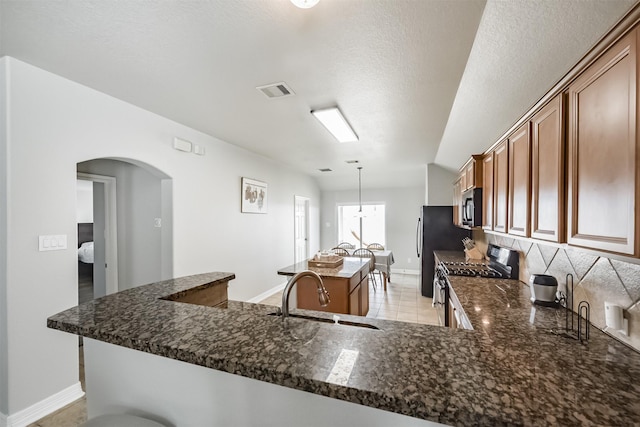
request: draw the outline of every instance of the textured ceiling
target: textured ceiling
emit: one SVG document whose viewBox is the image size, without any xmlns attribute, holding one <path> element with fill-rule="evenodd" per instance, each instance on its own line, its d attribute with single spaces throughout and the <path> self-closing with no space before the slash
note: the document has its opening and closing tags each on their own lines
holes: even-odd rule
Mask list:
<svg viewBox="0 0 640 427">
<path fill-rule="evenodd" d="M 458 168 L 470 154 L 482 152 L 533 104 L 635 3 L 627 0 L 520 0 L 498 1 L 464 0 L 322 0 L 314 9 L 300 10 L 286 0 L 226 0 L 125 1 L 0 0 L 0 55 L 9 55 L 237 145 L 282 162 L 316 177 L 322 189 L 357 188 L 357 171 L 345 160 L 361 160 L 364 188 L 424 185 L 425 165 L 435 161 L 449 168 Z M 338 105 L 361 138 L 358 143 L 338 144 L 309 113 L 311 109 Z M 254 87 L 284 80 L 297 94 L 292 97 L 269 100 Z M 318 169 L 327 167 L 334 171 L 322 174 Z"/>
<path fill-rule="evenodd" d="M 496 141 L 587 53 L 590 48 L 635 4 L 635 0 L 614 1 L 610 0 L 512 0 L 508 1 L 489 1 L 486 6 L 470 56 L 435 161 L 445 167 L 457 169 L 471 153 L 481 153 Z"/>
</svg>

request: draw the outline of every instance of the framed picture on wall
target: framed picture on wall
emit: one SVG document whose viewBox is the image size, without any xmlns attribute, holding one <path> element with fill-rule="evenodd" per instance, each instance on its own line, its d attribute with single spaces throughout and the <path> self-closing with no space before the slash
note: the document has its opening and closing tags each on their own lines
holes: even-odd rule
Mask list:
<svg viewBox="0 0 640 427">
<path fill-rule="evenodd" d="M 242 177 L 242 193 L 241 212 L 246 213 L 260 213 L 265 214 L 267 212 L 268 187 L 267 183 L 244 177 Z"/>
</svg>

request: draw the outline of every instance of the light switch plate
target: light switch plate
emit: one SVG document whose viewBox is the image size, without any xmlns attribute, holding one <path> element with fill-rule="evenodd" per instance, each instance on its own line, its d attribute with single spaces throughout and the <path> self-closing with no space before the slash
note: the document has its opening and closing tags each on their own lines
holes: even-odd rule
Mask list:
<svg viewBox="0 0 640 427">
<path fill-rule="evenodd" d="M 67 235 L 40 235 L 39 238 L 39 251 L 44 251 L 63 250 L 67 249 Z"/>
</svg>

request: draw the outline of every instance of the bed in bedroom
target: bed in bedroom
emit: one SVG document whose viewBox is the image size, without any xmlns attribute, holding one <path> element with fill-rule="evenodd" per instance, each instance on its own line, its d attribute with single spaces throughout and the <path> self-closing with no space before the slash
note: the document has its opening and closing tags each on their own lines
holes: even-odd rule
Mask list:
<svg viewBox="0 0 640 427">
<path fill-rule="evenodd" d="M 93 299 L 93 263 L 94 259 L 93 244 L 93 223 L 78 223 L 78 275 L 79 297 L 79 304 Z"/>
</svg>

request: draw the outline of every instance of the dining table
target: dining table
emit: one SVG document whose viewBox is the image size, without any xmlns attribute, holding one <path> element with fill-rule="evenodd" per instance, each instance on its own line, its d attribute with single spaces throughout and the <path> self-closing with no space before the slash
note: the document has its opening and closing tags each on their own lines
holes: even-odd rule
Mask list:
<svg viewBox="0 0 640 427">
<path fill-rule="evenodd" d="M 387 282 L 390 282 L 391 278 L 391 266 L 394 262 L 393 254 L 391 250 L 385 250 L 371 250 L 375 256 L 375 268 L 382 273 L 383 279 L 384 290 L 386 293 L 387 287 Z M 358 249 L 347 249 L 347 250 L 351 256 Z"/>
</svg>

